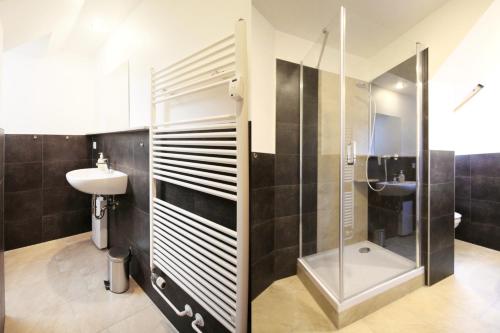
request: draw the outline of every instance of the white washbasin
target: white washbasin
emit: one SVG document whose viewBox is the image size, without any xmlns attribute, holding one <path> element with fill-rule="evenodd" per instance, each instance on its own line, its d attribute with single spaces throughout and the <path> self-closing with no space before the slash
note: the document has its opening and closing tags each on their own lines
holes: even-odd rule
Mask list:
<svg viewBox="0 0 500 333">
<path fill-rule="evenodd" d="M 416 190 L 416 181 L 406 181 L 402 182 L 394 181 L 388 181 L 386 182 L 376 182 L 376 188 L 379 189 L 383 188 L 383 190 L 377 193 L 383 196 L 405 196 L 414 193 Z"/>
<path fill-rule="evenodd" d="M 87 168 L 85 169 L 79 169 L 71 171 L 66 174 L 66 178 L 70 185 L 82 192 L 90 194 L 111 195 L 124 194 L 126 191 L 128 174 L 116 170 L 104 171 L 97 168 Z"/>
</svg>

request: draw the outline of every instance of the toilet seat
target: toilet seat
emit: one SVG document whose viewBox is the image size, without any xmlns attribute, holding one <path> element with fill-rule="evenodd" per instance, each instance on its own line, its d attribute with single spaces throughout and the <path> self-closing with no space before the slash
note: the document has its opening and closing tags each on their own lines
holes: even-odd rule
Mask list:
<svg viewBox="0 0 500 333">
<path fill-rule="evenodd" d="M 459 224 L 460 224 L 462 215 L 460 213 L 456 212 L 454 214 L 454 226 L 456 229 Z"/>
</svg>

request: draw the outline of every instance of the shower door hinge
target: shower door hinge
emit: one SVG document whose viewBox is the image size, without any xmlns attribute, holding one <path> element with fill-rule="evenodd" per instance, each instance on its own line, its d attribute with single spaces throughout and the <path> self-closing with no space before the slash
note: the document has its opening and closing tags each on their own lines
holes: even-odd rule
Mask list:
<svg viewBox="0 0 500 333">
<path fill-rule="evenodd" d="M 353 141 L 347 145 L 347 165 L 354 165 L 356 161 L 356 154 L 357 156 L 356 147 L 356 141 Z"/>
</svg>

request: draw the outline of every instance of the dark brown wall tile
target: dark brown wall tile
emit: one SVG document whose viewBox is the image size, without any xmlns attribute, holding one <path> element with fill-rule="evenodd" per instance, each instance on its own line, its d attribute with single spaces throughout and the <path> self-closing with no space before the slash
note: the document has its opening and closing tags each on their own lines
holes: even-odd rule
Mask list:
<svg viewBox="0 0 500 333">
<path fill-rule="evenodd" d="M 266 256 L 272 253 L 274 250 L 275 245 L 274 241 L 275 229 L 275 225 L 274 220 L 270 220 L 263 223 L 258 224 L 251 227 L 250 252 L 250 259 L 252 264 L 256 263 Z"/>
<path fill-rule="evenodd" d="M 318 126 L 316 125 L 306 125 L 308 126 L 303 126 L 303 142 L 302 147 L 304 156 L 317 156 L 318 148 Z"/>
<path fill-rule="evenodd" d="M 300 183 L 300 178 L 299 165 L 300 159 L 299 155 L 276 155 L 275 162 L 275 186 L 284 185 L 296 185 Z"/>
<path fill-rule="evenodd" d="M 286 248 L 292 246 L 297 246 L 299 243 L 299 225 L 300 215 L 292 215 L 294 216 L 281 217 L 275 219 L 275 228 L 274 245 L 276 249 Z"/>
<path fill-rule="evenodd" d="M 90 153 L 88 140 L 87 136 L 41 135 L 37 135 L 36 141 L 33 135 L 8 135 L 7 139 L 9 162 L 6 183 L 9 193 L 5 200 L 7 216 L 11 225 L 6 231 L 6 236 L 9 240 L 9 249 L 15 248 L 90 230 L 90 197 L 71 188 L 66 180 L 65 175 L 69 170 L 90 167 Z M 21 229 L 18 224 L 30 229 L 26 236 L 18 235 Z M 79 215 L 75 215 L 74 211 L 86 212 Z M 30 227 L 29 223 L 37 224 Z M 77 222 L 67 224 L 73 220 Z M 83 216 L 87 217 L 85 222 Z"/>
<path fill-rule="evenodd" d="M 121 165 L 128 168 L 134 168 L 135 164 L 134 157 L 134 146 L 139 143 L 137 139 L 132 133 L 132 135 L 125 133 L 114 133 L 107 135 L 103 136 L 103 142 L 104 147 L 98 152 L 104 152 L 104 157 L 109 159 L 109 160 L 118 170 Z"/>
<path fill-rule="evenodd" d="M 304 100 L 303 113 L 303 121 L 304 125 L 314 125 L 317 129 L 318 119 L 318 93 L 319 77 L 318 70 L 310 67 L 304 66 L 303 71 L 303 96 Z"/>
<path fill-rule="evenodd" d="M 454 243 L 454 216 L 455 215 L 451 214 L 431 219 L 431 228 L 430 241 L 431 239 L 430 249 L 431 253 L 441 249 L 453 247 Z"/>
<path fill-rule="evenodd" d="M 37 189 L 41 188 L 42 184 L 42 162 L 33 162 L 29 163 L 7 163 L 5 166 L 5 192 L 14 192 L 30 190 Z"/>
<path fill-rule="evenodd" d="M 455 165 L 454 160 L 454 151 L 443 151 L 431 150 L 431 155 L 430 164 L 431 162 L 430 171 L 430 180 L 431 184 L 449 183 L 453 183 L 455 177 L 454 172 Z"/>
<path fill-rule="evenodd" d="M 303 156 L 302 182 L 302 184 L 317 184 L 318 180 L 317 173 L 318 173 L 317 160 L 318 159 L 317 155 L 315 156 Z"/>
<path fill-rule="evenodd" d="M 43 158 L 44 162 L 61 161 L 87 160 L 90 159 L 90 152 L 88 149 L 89 145 L 87 136 L 80 135 L 80 136 L 50 135 L 43 135 Z"/>
<path fill-rule="evenodd" d="M 134 170 L 133 174 L 129 176 L 130 180 L 130 185 L 129 183 L 131 193 L 133 197 L 134 206 L 138 207 L 140 209 L 145 212 L 149 213 L 149 172 L 145 172 L 140 170 Z"/>
<path fill-rule="evenodd" d="M 470 155 L 456 155 L 455 158 L 455 172 L 456 176 L 469 177 L 470 177 L 471 173 L 470 162 Z"/>
<path fill-rule="evenodd" d="M 131 237 L 138 250 L 149 254 L 150 244 L 150 233 L 149 214 L 138 208 L 134 206 L 132 215 L 133 221 L 133 233 Z M 120 221 L 117 222 L 120 223 Z"/>
<path fill-rule="evenodd" d="M 194 208 L 193 213 L 215 222 L 228 228 L 236 231 L 236 203 L 233 201 L 221 198 L 200 192 L 194 192 Z"/>
<path fill-rule="evenodd" d="M 66 179 L 66 173 L 73 170 L 85 168 L 89 168 L 93 167 L 91 164 L 91 160 L 72 160 L 68 161 L 61 161 L 43 162 L 43 188 L 48 189 L 48 188 L 70 186 Z"/>
<path fill-rule="evenodd" d="M 39 162 L 42 161 L 42 136 L 38 135 L 36 140 L 33 135 L 6 135 L 5 140 L 5 162 L 8 163 Z"/>
<path fill-rule="evenodd" d="M 43 215 L 50 215 L 55 214 L 66 211 L 71 211 L 78 210 L 84 208 L 90 208 L 91 202 L 91 195 L 80 192 L 73 188 L 68 186 L 69 187 L 62 187 L 46 189 L 43 190 Z"/>
<path fill-rule="evenodd" d="M 500 202 L 500 178 L 494 177 L 477 176 L 473 176 L 471 179 L 471 197 L 475 200 L 485 200 L 497 202 Z"/>
<path fill-rule="evenodd" d="M 274 254 L 269 254 L 250 266 L 250 282 L 251 280 L 250 288 L 251 300 L 255 299 L 258 295 L 268 287 L 274 280 L 274 264 L 275 260 L 274 258 Z"/>
<path fill-rule="evenodd" d="M 430 259 L 430 285 L 438 282 L 454 273 L 454 248 L 452 245 L 451 247 L 445 248 L 432 253 L 431 252 Z"/>
<path fill-rule="evenodd" d="M 302 212 L 305 213 L 313 213 L 317 211 L 317 185 L 315 184 L 303 184 L 302 187 Z"/>
<path fill-rule="evenodd" d="M 299 85 L 300 81 L 300 68 L 298 64 L 293 63 L 281 60 L 276 60 L 276 119 L 277 123 L 290 123 L 298 125 L 300 120 L 299 114 L 300 102 L 300 89 Z"/>
<path fill-rule="evenodd" d="M 4 160 L 5 152 L 5 137 L 3 129 L 0 129 L 0 324 L 3 325 L 5 321 L 5 283 L 4 262 L 5 240 L 4 208 L 4 170 L 5 158 Z"/>
<path fill-rule="evenodd" d="M 30 220 L 41 219 L 42 213 L 42 192 L 39 188 L 35 190 L 23 191 L 19 192 L 5 193 L 5 220 L 8 221 Z M 9 238 L 11 236 L 8 232 L 5 238 Z"/>
<path fill-rule="evenodd" d="M 453 182 L 447 183 L 431 185 L 430 188 L 431 201 L 430 204 L 430 214 L 431 218 L 439 217 L 452 214 L 454 211 L 454 201 L 455 191 L 454 184 Z"/>
<path fill-rule="evenodd" d="M 500 239 L 500 228 L 496 225 L 477 223 L 469 223 L 464 226 L 471 226 L 471 231 L 470 229 L 469 235 L 474 235 L 471 237 L 474 237 L 472 241 L 473 243 L 490 248 L 496 250 L 500 250 L 500 244 L 497 239 Z"/>
<path fill-rule="evenodd" d="M 252 199 L 251 198 L 252 206 L 251 208 L 252 212 L 252 223 L 256 224 L 263 221 L 271 219 L 275 217 L 275 190 L 274 186 L 269 188 L 264 188 L 256 189 L 251 191 Z"/>
<path fill-rule="evenodd" d="M 145 171 L 149 170 L 149 132 L 136 132 L 134 138 L 134 142 L 133 140 L 132 145 L 134 160 L 134 166 L 133 166 L 135 170 L 141 170 Z"/>
<path fill-rule="evenodd" d="M 500 177 L 500 168 L 498 167 L 500 164 L 500 153 L 495 153 L 493 154 L 480 154 L 470 155 L 471 176 L 479 176 L 496 177 Z"/>
<path fill-rule="evenodd" d="M 456 196 L 456 211 L 462 214 L 462 222 L 456 230 L 456 238 L 476 244 L 494 249 L 500 250 L 500 246 L 498 240 L 500 237 L 500 215 L 498 212 L 500 208 L 500 154 L 495 153 L 491 154 L 481 154 L 457 156 L 456 161 L 456 170 L 457 174 L 466 175 L 470 177 L 457 177 L 455 192 Z M 468 195 L 466 190 L 467 182 L 468 181 L 470 188 Z"/>
<path fill-rule="evenodd" d="M 500 202 L 485 201 L 472 199 L 471 202 L 471 221 L 475 223 L 482 223 L 495 225 L 500 226 Z"/>
<path fill-rule="evenodd" d="M 278 249 L 274 251 L 274 279 L 279 279 L 294 275 L 296 274 L 297 270 L 297 259 L 299 256 L 299 249 L 298 245 L 286 248 Z"/>
<path fill-rule="evenodd" d="M 461 222 L 466 222 L 471 220 L 471 201 L 470 199 L 456 198 L 455 201 L 455 211 L 461 214 L 462 215 L 461 220 Z"/>
<path fill-rule="evenodd" d="M 64 212 L 43 216 L 42 221 L 42 242 L 65 237 L 89 231 L 91 230 L 91 214 L 90 209 L 84 209 L 70 212 Z"/>
<path fill-rule="evenodd" d="M 300 129 L 298 124 L 284 123 L 277 123 L 276 128 L 276 154 L 291 154 L 298 155 L 300 152 L 300 133 L 299 131 Z"/>
<path fill-rule="evenodd" d="M 13 249 L 17 248 L 31 245 L 39 243 L 42 241 L 42 226 L 41 215 L 40 217 L 23 219 L 23 220 L 10 221 L 6 221 L 5 226 L 5 245 L 6 249 Z"/>
<path fill-rule="evenodd" d="M 251 176 L 251 188 L 252 190 L 265 187 L 273 187 L 275 184 L 275 158 L 274 154 L 258 153 L 251 153 L 251 164 L 250 168 Z"/>
<path fill-rule="evenodd" d="M 299 212 L 299 193 L 300 185 L 287 185 L 285 186 L 279 186 L 275 187 L 275 197 L 274 201 L 275 207 L 275 217 L 281 217 L 293 215 L 297 215 Z"/>
<path fill-rule="evenodd" d="M 470 200 L 471 196 L 471 177 L 457 176 L 455 178 L 455 196 L 456 198 L 460 198 Z"/>
<path fill-rule="evenodd" d="M 302 219 L 302 233 L 303 241 L 306 242 L 315 242 L 317 239 L 317 213 L 315 212 L 316 213 L 311 213 L 303 214 Z"/>
</svg>

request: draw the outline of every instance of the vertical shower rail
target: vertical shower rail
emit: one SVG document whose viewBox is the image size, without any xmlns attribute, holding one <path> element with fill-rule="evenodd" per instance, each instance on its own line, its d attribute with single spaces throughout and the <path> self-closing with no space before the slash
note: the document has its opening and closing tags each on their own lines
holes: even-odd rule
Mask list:
<svg viewBox="0 0 500 333">
<path fill-rule="evenodd" d="M 149 142 L 150 164 L 150 256 L 151 280 L 153 287 L 178 316 L 191 317 L 193 331 L 202 332 L 204 321 L 200 314 L 194 315 L 190 304 L 174 304 L 169 295 L 164 276 L 172 281 L 230 332 L 247 332 L 248 298 L 249 233 L 249 148 L 246 88 L 247 69 L 245 20 L 239 20 L 236 25 L 235 33 L 162 69 L 151 69 L 151 121 Z M 175 186 L 234 202 L 236 207 L 234 228 L 198 215 L 193 211 L 177 206 L 161 196 L 165 185 Z M 235 100 L 235 108 L 224 114 L 207 106 L 203 117 L 192 118 L 187 113 L 185 119 L 165 122 L 163 119 L 170 103 L 184 102 L 195 95 L 196 100 L 211 98 L 203 93 L 209 91 L 219 94 L 222 86 L 228 86 L 228 98 Z"/>
</svg>

